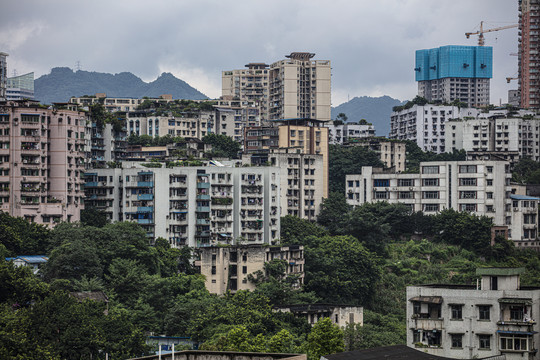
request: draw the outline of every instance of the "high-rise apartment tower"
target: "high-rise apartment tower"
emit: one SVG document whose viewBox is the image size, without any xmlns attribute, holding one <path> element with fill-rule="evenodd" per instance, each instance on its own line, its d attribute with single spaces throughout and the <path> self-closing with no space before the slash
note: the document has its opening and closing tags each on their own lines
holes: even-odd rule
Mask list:
<svg viewBox="0 0 540 360">
<path fill-rule="evenodd" d="M 539 34 L 540 18 L 540 0 L 519 0 L 519 60 L 519 78 L 520 104 L 522 108 L 527 108 L 536 109 L 540 108 L 540 81 L 538 72 L 540 69 L 540 57 L 539 53 L 540 47 L 540 38 Z"/>
</svg>

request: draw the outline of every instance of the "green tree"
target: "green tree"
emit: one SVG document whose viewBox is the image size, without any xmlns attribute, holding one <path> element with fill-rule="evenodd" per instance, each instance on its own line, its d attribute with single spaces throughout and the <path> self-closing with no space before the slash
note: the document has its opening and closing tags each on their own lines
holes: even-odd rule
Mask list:
<svg viewBox="0 0 540 360">
<path fill-rule="evenodd" d="M 512 181 L 517 182 L 523 184 L 540 184 L 540 163 L 531 159 L 527 158 L 522 158 L 515 166 L 512 175 Z"/>
<path fill-rule="evenodd" d="M 330 318 L 323 318 L 316 323 L 307 338 L 306 348 L 309 360 L 318 360 L 321 356 L 333 354 L 344 351 L 344 338 L 343 331 L 336 325 L 332 324 Z"/>
<path fill-rule="evenodd" d="M 42 269 L 45 278 L 49 280 L 56 279 L 80 280 L 84 276 L 92 278 L 93 277 L 101 278 L 103 270 L 99 256 L 96 247 L 92 244 L 76 238 L 71 241 L 66 241 L 57 248 L 52 251 L 49 259 Z"/>
<path fill-rule="evenodd" d="M 28 306 L 32 302 L 40 299 L 47 295 L 49 288 L 47 284 L 37 278 L 28 267 L 17 267 L 12 262 L 4 261 L 3 258 L 0 262 L 0 303 L 6 303 L 15 307 Z"/>
<path fill-rule="evenodd" d="M 236 159 L 241 149 L 241 144 L 237 142 L 230 137 L 225 135 L 211 133 L 203 137 L 202 141 L 207 144 L 211 144 L 213 153 L 217 154 L 217 156 L 223 156 L 230 158 Z"/>
<path fill-rule="evenodd" d="M 43 255 L 47 253 L 47 250 L 50 246 L 50 238 L 51 234 L 49 229 L 43 225 L 29 222 L 23 218 L 13 217 L 4 212 L 0 212 L 0 244 L 4 246 L 8 256 L 29 255 Z"/>
<path fill-rule="evenodd" d="M 106 212 L 90 207 L 85 207 L 85 209 L 81 210 L 81 222 L 83 225 L 90 226 L 99 227 L 99 228 L 103 227 L 109 223 Z"/>
<path fill-rule="evenodd" d="M 287 215 L 282 217 L 280 223 L 281 227 L 280 228 L 281 237 L 280 242 L 285 245 L 306 245 L 306 238 L 310 236 L 314 236 L 318 237 L 327 235 L 328 231 L 323 227 L 304 219 L 295 216 Z"/>
<path fill-rule="evenodd" d="M 349 214 L 348 214 L 352 207 L 347 202 L 345 196 L 341 193 L 331 192 L 328 197 L 322 201 L 320 212 L 317 221 L 319 224 L 325 226 L 331 234 L 337 234 L 341 233 Z"/>
<path fill-rule="evenodd" d="M 312 244 L 305 249 L 305 273 L 306 291 L 312 291 L 326 302 L 367 305 L 371 300 L 380 277 L 380 269 L 377 263 L 376 255 L 367 250 L 357 239 L 351 236 L 326 236 L 314 239 Z"/>
</svg>

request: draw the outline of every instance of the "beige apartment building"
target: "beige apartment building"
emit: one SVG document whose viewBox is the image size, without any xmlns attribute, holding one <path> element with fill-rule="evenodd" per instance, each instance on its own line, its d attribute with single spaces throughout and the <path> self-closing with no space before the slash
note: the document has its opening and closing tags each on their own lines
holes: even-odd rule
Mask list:
<svg viewBox="0 0 540 360">
<path fill-rule="evenodd" d="M 397 172 L 403 172 L 406 168 L 406 145 L 404 141 L 390 140 L 383 138 L 377 138 L 374 137 L 366 139 L 360 139 L 349 143 L 348 146 L 361 146 L 375 152 L 379 155 L 380 160 L 384 163 L 385 167 Z"/>
<path fill-rule="evenodd" d="M 80 211 L 83 207 L 83 178 L 85 166 L 86 126 L 88 120 L 84 113 L 59 107 L 55 108 L 44 108 L 34 101 L 12 102 L 0 104 L 0 210 L 8 213 L 13 216 L 23 217 L 33 222 L 54 226 L 58 221 L 80 221 Z"/>
<path fill-rule="evenodd" d="M 206 280 L 205 284 L 208 292 L 220 295 L 224 294 L 228 291 L 235 292 L 239 290 L 254 290 L 256 286 L 253 282 L 249 281 L 248 276 L 260 271 L 263 276 L 265 263 L 270 262 L 275 259 L 286 261 L 285 275 L 293 275 L 297 276 L 297 286 L 302 286 L 304 279 L 304 256 L 303 245 L 277 246 L 243 245 L 239 245 L 227 247 L 206 247 L 199 249 L 200 253 L 200 259 L 195 264 L 200 267 L 201 274 L 205 276 Z"/>
<path fill-rule="evenodd" d="M 331 120 L 331 65 L 329 60 L 312 60 L 315 54 L 307 52 L 293 52 L 284 59 L 273 63 L 269 66 L 264 63 L 250 63 L 246 65 L 247 69 L 227 71 L 222 72 L 222 95 L 235 97 L 241 100 L 255 101 L 260 105 L 261 121 L 294 118 L 308 118 L 326 121 Z"/>
</svg>

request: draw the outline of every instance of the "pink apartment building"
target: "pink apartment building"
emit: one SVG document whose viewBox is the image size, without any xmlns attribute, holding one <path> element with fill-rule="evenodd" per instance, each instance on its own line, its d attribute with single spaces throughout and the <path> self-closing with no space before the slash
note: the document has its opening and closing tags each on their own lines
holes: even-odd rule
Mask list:
<svg viewBox="0 0 540 360">
<path fill-rule="evenodd" d="M 47 108 L 33 101 L 20 101 L 16 102 L 0 102 L 0 211 L 6 212 L 13 216 L 22 217 L 34 222 L 52 226 L 61 221 L 80 221 L 80 211 L 83 207 L 83 192 L 85 156 L 85 130 L 87 119 L 86 113 L 67 109 L 68 106 L 54 106 Z"/>
</svg>

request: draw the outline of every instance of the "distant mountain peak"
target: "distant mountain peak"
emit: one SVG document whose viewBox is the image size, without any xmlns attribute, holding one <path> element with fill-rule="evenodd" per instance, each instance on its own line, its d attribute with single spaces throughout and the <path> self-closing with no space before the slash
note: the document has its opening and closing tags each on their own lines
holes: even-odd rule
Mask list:
<svg viewBox="0 0 540 360">
<path fill-rule="evenodd" d="M 388 136 L 390 129 L 390 116 L 392 111 L 392 107 L 398 105 L 403 105 L 402 101 L 386 95 L 377 97 L 363 96 L 357 96 L 344 103 L 332 108 L 331 116 L 334 120 L 339 113 L 345 113 L 349 122 L 357 122 L 364 119 L 373 124 L 375 128 L 377 136 Z"/>
<path fill-rule="evenodd" d="M 35 82 L 35 98 L 45 104 L 56 102 L 67 102 L 71 96 L 81 96 L 87 94 L 106 93 L 108 97 L 122 97 L 141 98 L 145 96 L 152 97 L 157 97 L 163 94 L 171 94 L 174 99 L 190 99 L 194 100 L 207 99 L 208 97 L 194 88 L 184 81 L 175 77 L 172 73 L 164 72 L 155 80 L 147 83 L 142 80 L 131 72 L 121 72 L 117 74 L 103 73 L 80 70 L 75 72 L 71 69 L 66 67 L 51 68 L 51 73 L 40 77 Z"/>
</svg>

